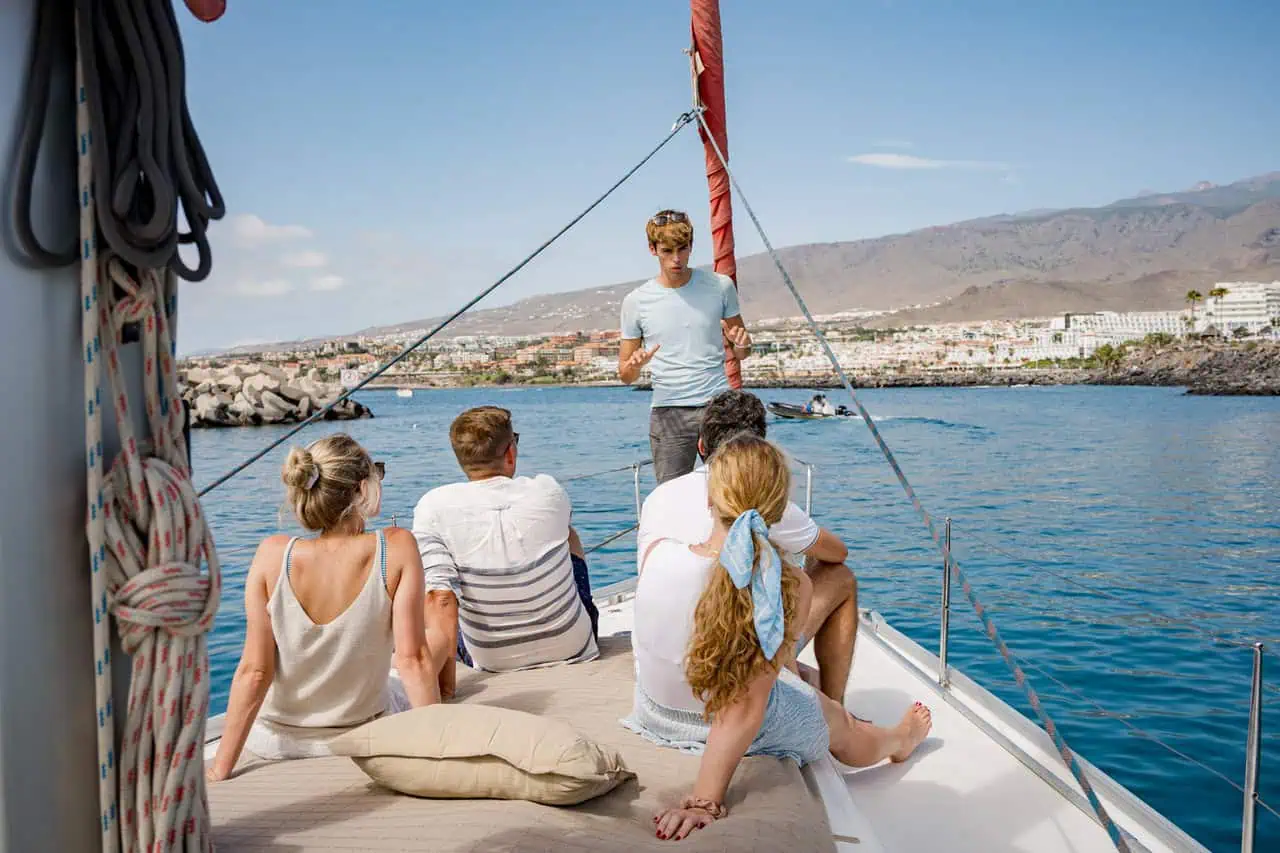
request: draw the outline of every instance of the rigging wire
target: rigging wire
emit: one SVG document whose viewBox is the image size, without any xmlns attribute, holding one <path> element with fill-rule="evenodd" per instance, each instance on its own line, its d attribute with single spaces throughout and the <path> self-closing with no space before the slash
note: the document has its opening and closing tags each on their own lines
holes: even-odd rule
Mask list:
<svg viewBox="0 0 1280 853">
<path fill-rule="evenodd" d="M 1138 736 L 1153 742 L 1183 760 L 1208 772 L 1228 784 L 1238 792 L 1244 794 L 1244 787 L 1239 783 L 1222 772 L 1187 754 L 1167 743 L 1155 735 L 1130 722 L 1122 715 L 1108 709 L 1076 688 L 1069 686 L 1044 669 L 1020 655 L 1015 655 L 1023 665 L 1034 670 L 1062 689 L 1070 693 L 1082 701 L 1092 706 L 1104 716 L 1119 722 L 1131 730 Z M 1280 819 L 1280 812 L 1265 802 L 1259 796 L 1256 803 Z"/>
<path fill-rule="evenodd" d="M 430 330 L 422 335 L 356 385 L 348 390 L 290 430 L 199 491 L 201 497 L 225 483 L 320 418 L 399 362 L 510 279 L 602 203 L 670 142 L 684 127 L 694 122 L 694 113 L 690 111 L 681 115 L 665 138 L 660 142 L 604 192 L 549 238 L 499 278 Z"/>
<path fill-rule="evenodd" d="M 1097 816 L 1116 848 L 1123 853 L 1129 853 L 1128 843 L 1097 796 L 1060 732 L 1043 708 L 1021 669 L 972 589 L 959 564 L 953 559 L 950 548 L 939 535 L 932 517 L 922 503 L 856 393 L 844 370 L 781 261 L 730 168 L 727 159 L 712 135 L 701 110 L 696 110 L 696 117 L 756 229 L 766 249 L 852 401 L 913 505 L 926 525 L 946 564 L 961 583 L 963 590 L 983 624 L 985 631 L 1009 666 L 1018 684 L 1025 692 L 1032 708 L 1057 747 L 1064 762 L 1072 772 Z"/>
</svg>

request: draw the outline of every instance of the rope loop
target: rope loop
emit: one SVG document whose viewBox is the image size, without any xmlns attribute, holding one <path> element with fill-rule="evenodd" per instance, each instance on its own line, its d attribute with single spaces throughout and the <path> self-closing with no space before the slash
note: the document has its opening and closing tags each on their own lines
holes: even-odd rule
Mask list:
<svg viewBox="0 0 1280 853">
<path fill-rule="evenodd" d="M 207 633 L 213 624 L 221 593 L 220 567 L 210 531 L 190 477 L 169 316 L 173 269 L 140 268 L 109 248 L 98 254 L 93 203 L 81 209 L 86 436 L 88 445 L 89 533 L 92 561 L 104 853 L 154 853 L 177 849 L 210 853 L 212 844 L 201 753 L 210 695 Z M 133 659 L 117 787 L 108 644 L 108 613 L 115 615 L 123 648 Z M 127 323 L 138 323 L 147 441 L 137 439 L 121 361 L 118 333 Z M 104 366 L 121 447 L 109 470 L 103 475 L 102 419 Z M 92 145 L 88 143 L 89 109 L 82 101 L 78 122 L 83 135 L 81 179 L 84 198 L 92 198 Z"/>
</svg>

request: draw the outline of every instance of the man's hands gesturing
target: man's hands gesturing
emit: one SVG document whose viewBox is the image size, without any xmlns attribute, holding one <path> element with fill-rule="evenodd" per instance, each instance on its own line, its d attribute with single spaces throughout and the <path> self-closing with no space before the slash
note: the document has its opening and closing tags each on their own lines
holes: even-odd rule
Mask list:
<svg viewBox="0 0 1280 853">
<path fill-rule="evenodd" d="M 749 334 L 744 326 L 731 326 L 726 320 L 721 320 L 722 331 L 725 339 L 734 347 L 735 351 L 740 350 L 750 350 L 751 346 L 751 339 Z"/>
</svg>

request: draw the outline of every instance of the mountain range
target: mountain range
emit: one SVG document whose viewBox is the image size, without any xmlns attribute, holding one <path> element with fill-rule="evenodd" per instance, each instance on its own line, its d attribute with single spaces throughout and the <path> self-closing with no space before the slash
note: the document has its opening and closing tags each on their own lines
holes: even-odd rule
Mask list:
<svg viewBox="0 0 1280 853">
<path fill-rule="evenodd" d="M 778 253 L 813 314 L 876 310 L 893 312 L 864 321 L 867 326 L 888 327 L 925 323 L 1048 316 L 1066 311 L 1175 309 L 1183 306 L 1186 291 L 1194 288 L 1206 293 L 1216 281 L 1280 278 L 1280 171 L 1223 185 L 1202 182 L 1184 192 L 1145 192 L 1101 207 L 1042 210 L 998 215 L 870 239 L 790 246 Z M 530 297 L 506 306 L 472 311 L 454 322 L 446 334 L 522 334 L 617 328 L 621 298 L 641 281 L 630 281 L 571 292 Z M 740 298 L 747 321 L 794 316 L 800 314 L 769 256 L 762 253 L 738 259 Z M 379 334 L 425 328 L 439 320 L 431 318 L 353 333 Z"/>
</svg>

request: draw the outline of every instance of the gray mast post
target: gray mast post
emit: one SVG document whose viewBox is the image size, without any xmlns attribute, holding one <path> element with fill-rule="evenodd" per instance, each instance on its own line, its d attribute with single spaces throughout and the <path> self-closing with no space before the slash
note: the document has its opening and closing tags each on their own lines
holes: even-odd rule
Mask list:
<svg viewBox="0 0 1280 853">
<path fill-rule="evenodd" d="M 36 270 L 21 265 L 9 249 L 7 212 L 0 256 L 0 389 L 7 407 L 0 429 L 4 449 L 0 493 L 0 853 L 99 850 L 96 728 L 88 554 L 85 523 L 84 370 L 80 356 L 79 266 Z M 65 50 L 54 70 L 51 98 L 33 191 L 33 226 L 47 246 L 62 248 L 77 240 L 73 51 Z M 0 0 L 0 184 L 7 203 L 14 140 L 18 124 L 37 0 Z M 117 736 L 122 722 L 128 679 L 128 663 L 112 630 Z M 140 354 L 136 345 L 121 348 L 122 366 L 133 393 L 141 393 Z M 108 465 L 119 443 L 110 406 L 105 408 L 104 444 Z M 138 435 L 149 433 L 140 410 L 136 414 Z M 69 17 L 71 3 L 48 3 Z"/>
</svg>

